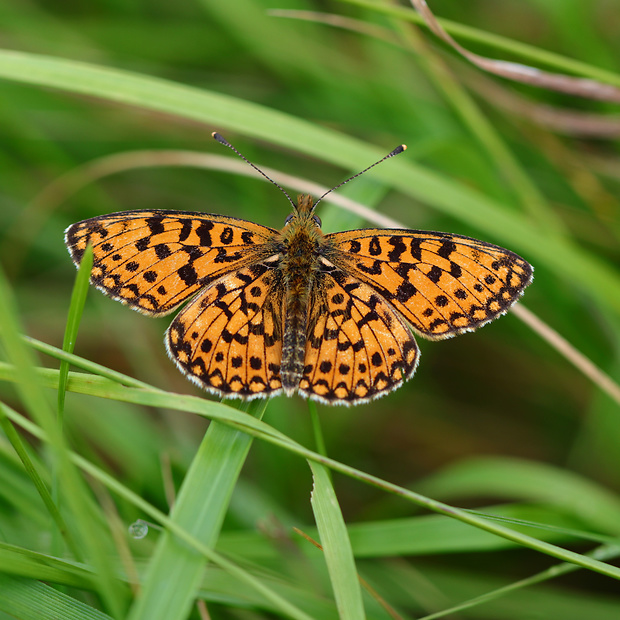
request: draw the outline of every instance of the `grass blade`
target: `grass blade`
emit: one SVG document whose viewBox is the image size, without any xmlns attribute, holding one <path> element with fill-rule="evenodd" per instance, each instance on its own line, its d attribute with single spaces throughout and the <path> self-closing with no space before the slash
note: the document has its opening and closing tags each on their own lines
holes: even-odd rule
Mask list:
<svg viewBox="0 0 620 620">
<path fill-rule="evenodd" d="M 22 620 L 57 620 L 61 618 L 65 620 L 112 620 L 111 616 L 103 613 L 54 589 L 47 585 L 37 581 L 16 578 L 0 573 L 0 610 L 12 617 Z"/>
<path fill-rule="evenodd" d="M 32 481 L 48 511 L 55 523 L 60 534 L 77 560 L 82 560 L 82 551 L 75 541 L 51 494 L 32 461 L 19 435 L 6 415 L 5 405 L 0 402 L 0 424 L 10 442 L 21 461 L 26 472 Z"/>
<path fill-rule="evenodd" d="M 340 618 L 344 620 L 359 620 L 365 618 L 361 588 L 349 539 L 346 526 L 338 504 L 336 495 L 325 467 L 310 461 L 310 466 L 313 474 L 314 486 L 311 498 L 311 502 L 319 532 L 320 538 L 334 593 Z"/>
<path fill-rule="evenodd" d="M 82 258 L 75 281 L 71 297 L 66 327 L 63 339 L 62 350 L 72 354 L 74 349 L 80 322 L 89 287 L 89 279 L 93 261 L 93 255 L 92 246 L 89 245 L 86 249 Z M 60 426 L 62 427 L 66 389 L 66 384 L 70 365 L 68 361 L 62 360 L 60 366 L 58 398 L 58 417 Z"/>
</svg>

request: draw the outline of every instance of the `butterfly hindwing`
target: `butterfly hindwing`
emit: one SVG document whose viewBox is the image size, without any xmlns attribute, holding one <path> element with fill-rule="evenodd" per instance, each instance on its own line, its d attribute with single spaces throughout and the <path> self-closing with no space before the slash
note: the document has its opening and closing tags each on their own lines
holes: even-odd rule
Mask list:
<svg viewBox="0 0 620 620">
<path fill-rule="evenodd" d="M 236 269 L 256 259 L 253 251 L 258 249 L 277 232 L 245 220 L 215 215 L 201 215 L 190 212 L 168 211 L 128 211 L 97 217 L 74 224 L 66 230 L 65 239 L 74 261 L 78 266 L 88 242 L 93 246 L 94 260 L 90 281 L 106 294 L 145 314 L 156 316 L 168 314 L 199 290 L 225 273 Z"/>
<path fill-rule="evenodd" d="M 326 262 L 323 270 L 317 274 L 311 297 L 304 372 L 298 389 L 306 396 L 334 404 L 351 404 L 364 402 L 395 389 L 414 373 L 419 358 L 417 345 L 411 332 L 391 306 L 368 285 Z"/>
<path fill-rule="evenodd" d="M 280 272 L 261 263 L 257 263 L 224 276 L 210 285 L 177 315 L 166 334 L 166 345 L 170 356 L 182 372 L 201 387 L 222 396 L 236 396 L 246 398 L 271 395 L 281 392 L 280 366 L 282 351 L 282 285 Z"/>
<path fill-rule="evenodd" d="M 366 229 L 331 234 L 327 236 L 333 248 L 329 255 L 334 262 L 374 288 L 394 306 L 421 336 L 433 339 L 446 338 L 479 327 L 502 314 L 518 299 L 532 278 L 532 268 L 527 262 L 515 254 L 500 247 L 463 236 L 422 231 L 396 229 L 392 230 Z"/>
</svg>

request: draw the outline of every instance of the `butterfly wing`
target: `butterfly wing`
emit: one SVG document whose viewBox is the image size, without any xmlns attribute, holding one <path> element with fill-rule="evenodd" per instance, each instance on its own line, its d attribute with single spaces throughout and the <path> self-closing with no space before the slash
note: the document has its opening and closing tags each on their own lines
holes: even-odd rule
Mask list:
<svg viewBox="0 0 620 620">
<path fill-rule="evenodd" d="M 166 336 L 166 344 L 169 355 L 183 373 L 202 388 L 222 396 L 234 396 L 245 398 L 274 395 L 281 391 L 280 366 L 282 353 L 283 287 L 281 272 L 260 262 L 226 275 L 211 284 L 180 312 L 171 325 Z"/>
<path fill-rule="evenodd" d="M 400 229 L 389 230 L 368 229 L 329 234 L 327 238 L 331 248 L 326 257 L 375 289 L 398 310 L 419 334 L 429 339 L 442 339 L 475 329 L 504 313 L 520 296 L 532 279 L 533 269 L 523 258 L 503 248 L 464 236 L 432 232 Z"/>
<path fill-rule="evenodd" d="M 367 284 L 324 261 L 312 289 L 304 370 L 299 389 L 302 394 L 332 404 L 357 404 L 382 395 L 398 387 L 414 373 L 419 358 L 417 345 L 410 330 L 387 301 Z"/>
<path fill-rule="evenodd" d="M 94 260 L 90 281 L 107 295 L 147 315 L 158 316 L 168 314 L 200 289 L 224 274 L 256 260 L 261 248 L 277 231 L 240 219 L 216 215 L 201 215 L 193 212 L 136 210 L 104 215 L 73 224 L 66 230 L 65 240 L 75 265 L 79 264 L 88 243 L 93 246 Z"/>
</svg>

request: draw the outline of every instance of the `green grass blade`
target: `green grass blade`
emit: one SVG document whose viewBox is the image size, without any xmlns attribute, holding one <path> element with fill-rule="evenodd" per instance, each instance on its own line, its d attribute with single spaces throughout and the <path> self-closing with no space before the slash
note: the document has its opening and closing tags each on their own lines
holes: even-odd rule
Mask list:
<svg viewBox="0 0 620 620">
<path fill-rule="evenodd" d="M 89 286 L 89 279 L 93 261 L 93 255 L 92 246 L 87 246 L 74 283 L 63 341 L 62 349 L 69 353 L 73 352 Z M 60 362 L 59 387 L 57 395 L 57 417 L 59 428 L 63 429 L 66 386 L 70 365 L 65 359 Z M 52 472 L 52 496 L 55 503 L 59 504 L 60 498 L 58 473 L 55 466 Z M 55 552 L 59 552 L 60 546 L 57 536 L 55 536 L 52 545 Z M 82 558 L 79 553 L 76 558 Z"/>
<path fill-rule="evenodd" d="M 473 528 L 459 521 L 438 515 L 422 515 L 414 517 L 353 524 L 349 526 L 349 535 L 356 557 L 373 557 L 479 552 L 517 547 L 514 543 L 494 536 L 485 531 Z M 581 522 L 564 518 L 552 510 L 538 507 L 514 505 L 495 507 L 476 514 L 484 518 L 497 520 L 527 535 L 535 535 L 538 539 L 559 544 L 573 543 L 578 540 L 590 542 L 612 541 L 612 537 L 593 534 L 580 530 Z"/>
<path fill-rule="evenodd" d="M 90 283 L 89 280 L 93 262 L 93 255 L 92 246 L 89 245 L 86 249 L 82 258 L 76 277 L 71 297 L 66 327 L 63 339 L 62 349 L 69 353 L 73 353 L 80 323 Z M 59 385 L 58 396 L 58 416 L 61 427 L 63 418 L 66 389 L 66 385 L 70 364 L 63 360 L 60 365 Z"/>
<path fill-rule="evenodd" d="M 311 499 L 311 503 L 316 521 L 325 558 L 340 617 L 344 620 L 359 620 L 365 617 L 361 588 L 347 530 L 337 499 L 336 495 L 326 468 L 310 461 L 314 484 Z"/>
<path fill-rule="evenodd" d="M 82 552 L 79 546 L 75 541 L 51 494 L 32 461 L 19 435 L 6 415 L 5 405 L 0 402 L 0 424 L 6 435 L 21 461 L 26 472 L 32 481 L 47 509 L 58 529 L 58 531 L 77 560 L 82 560 Z"/>
<path fill-rule="evenodd" d="M 27 336 L 23 336 L 23 341 L 36 350 L 57 359 L 87 371 L 90 373 L 106 378 L 113 382 L 132 387 L 156 390 L 157 388 L 127 375 L 110 369 L 106 367 L 63 350 L 48 344 Z"/>
<path fill-rule="evenodd" d="M 0 573 L 0 611 L 20 620 L 79 620 L 112 620 L 111 616 L 105 614 L 56 590 L 49 586 L 37 581 L 16 578 Z"/>
<path fill-rule="evenodd" d="M 17 577 L 22 577 L 65 585 L 87 590 L 93 589 L 93 572 L 83 565 L 77 564 L 73 561 L 66 561 L 47 554 L 40 553 L 5 543 L 0 543 L 0 574 Z"/>
<path fill-rule="evenodd" d="M 563 563 L 540 572 L 530 577 L 519 580 L 501 588 L 489 592 L 442 611 L 421 617 L 419 620 L 436 620 L 465 610 L 474 608 L 508 595 L 516 591 L 574 572 L 578 567 L 572 564 Z M 588 554 L 597 559 L 606 561 L 616 558 L 620 555 L 620 547 L 616 546 L 603 546 Z"/>
<path fill-rule="evenodd" d="M 573 472 L 564 470 L 545 464 L 510 458 L 494 457 L 467 460 L 445 470 L 420 483 L 419 488 L 436 496 L 456 498 L 466 496 L 482 496 L 517 497 L 526 501 L 544 502 L 549 505 L 556 506 L 580 519 L 594 530 L 608 533 L 616 536 L 620 534 L 620 497 L 615 493 Z"/>
</svg>

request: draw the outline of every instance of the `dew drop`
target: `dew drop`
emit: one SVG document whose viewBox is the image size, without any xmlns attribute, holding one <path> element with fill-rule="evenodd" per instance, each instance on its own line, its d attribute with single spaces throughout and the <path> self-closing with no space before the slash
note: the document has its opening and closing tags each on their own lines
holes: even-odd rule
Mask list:
<svg viewBox="0 0 620 620">
<path fill-rule="evenodd" d="M 131 537 L 137 540 L 144 539 L 147 535 L 149 530 L 148 525 L 145 521 L 139 519 L 133 523 L 129 526 L 128 531 Z"/>
</svg>

